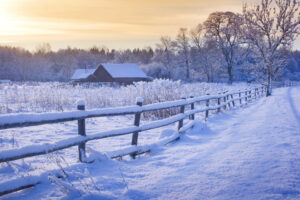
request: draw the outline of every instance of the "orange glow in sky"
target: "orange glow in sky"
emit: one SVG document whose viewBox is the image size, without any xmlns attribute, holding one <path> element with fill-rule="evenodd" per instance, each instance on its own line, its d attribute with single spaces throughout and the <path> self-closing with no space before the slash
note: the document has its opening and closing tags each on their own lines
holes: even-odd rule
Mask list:
<svg viewBox="0 0 300 200">
<path fill-rule="evenodd" d="M 88 48 L 94 45 L 100 46 L 104 45 L 110 48 L 128 48 L 152 46 L 159 41 L 160 36 L 165 35 L 175 36 L 180 27 L 185 27 L 190 28 L 202 22 L 208 17 L 209 13 L 216 11 L 225 11 L 242 12 L 242 0 L 133 0 L 27 0 L 0 0 L 0 44 L 4 45 L 21 46 L 33 50 L 39 44 L 49 42 L 54 50 L 69 46 L 83 48 Z M 259 1 L 258 0 L 248 0 L 247 4 L 253 4 Z"/>
</svg>

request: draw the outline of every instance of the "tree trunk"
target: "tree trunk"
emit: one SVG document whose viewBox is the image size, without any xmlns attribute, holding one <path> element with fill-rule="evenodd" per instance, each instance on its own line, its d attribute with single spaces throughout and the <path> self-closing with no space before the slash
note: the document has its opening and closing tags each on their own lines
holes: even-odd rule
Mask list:
<svg viewBox="0 0 300 200">
<path fill-rule="evenodd" d="M 207 82 L 210 83 L 211 81 L 209 74 L 207 74 Z"/>
<path fill-rule="evenodd" d="M 270 96 L 272 93 L 272 77 L 270 72 L 268 72 L 267 75 L 267 86 L 266 97 Z"/>
<path fill-rule="evenodd" d="M 211 78 L 210 79 L 210 74 L 207 68 L 207 66 L 205 66 L 204 69 L 207 79 L 207 82 L 210 82 Z"/>
<path fill-rule="evenodd" d="M 228 74 L 229 78 L 228 83 L 231 85 L 233 81 L 232 68 L 232 66 L 228 66 L 227 70 L 228 68 Z"/>
<path fill-rule="evenodd" d="M 187 72 L 186 77 L 188 79 L 190 79 L 189 64 L 187 59 L 186 61 L 186 74 Z"/>
</svg>

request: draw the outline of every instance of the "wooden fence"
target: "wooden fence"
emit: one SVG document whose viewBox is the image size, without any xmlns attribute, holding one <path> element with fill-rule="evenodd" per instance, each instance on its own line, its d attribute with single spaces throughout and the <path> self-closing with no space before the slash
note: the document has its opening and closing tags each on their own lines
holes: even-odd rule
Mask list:
<svg viewBox="0 0 300 200">
<path fill-rule="evenodd" d="M 210 111 L 220 112 L 222 108 L 225 109 L 236 106 L 243 103 L 247 103 L 264 95 L 265 91 L 265 86 L 234 92 L 224 92 L 217 95 L 208 95 L 200 97 L 195 97 L 183 98 L 179 100 L 146 105 L 142 105 L 142 99 L 138 98 L 135 106 L 113 108 L 109 108 L 97 110 L 86 111 L 84 102 L 80 102 L 77 106 L 78 111 L 74 111 L 59 113 L 25 114 L 8 115 L 0 116 L 0 130 L 3 129 L 33 126 L 78 120 L 78 136 L 60 141 L 54 144 L 40 145 L 34 145 L 12 150 L 7 150 L 0 152 L 0 162 L 6 162 L 34 156 L 46 154 L 74 146 L 78 146 L 78 154 L 80 162 L 93 162 L 86 157 L 86 144 L 88 141 L 130 134 L 132 134 L 132 148 L 127 149 L 116 154 L 109 155 L 113 158 L 129 155 L 134 159 L 136 155 L 151 151 L 151 146 L 139 148 L 138 143 L 138 137 L 140 132 L 165 126 L 178 122 L 178 132 L 173 137 L 163 140 L 160 144 L 164 145 L 179 139 L 181 134 L 193 126 L 196 113 L 204 112 L 205 121 L 209 116 Z M 134 125 L 130 127 L 88 135 L 85 128 L 85 119 L 89 118 L 109 116 L 119 116 L 121 115 L 134 115 Z M 147 124 L 140 125 L 141 114 L 145 112 L 174 108 L 180 108 L 180 113 L 161 120 L 154 121 Z M 7 188 L 0 184 L 0 195 L 2 195 L 33 186 L 41 182 L 38 180 L 30 178 L 31 181 L 24 181 L 24 184 L 17 184 L 15 179 L 6 184 L 15 184 L 15 188 Z M 197 103 L 205 102 L 205 108 L 196 108 Z M 184 125 L 184 119 L 189 119 L 189 122 Z"/>
</svg>

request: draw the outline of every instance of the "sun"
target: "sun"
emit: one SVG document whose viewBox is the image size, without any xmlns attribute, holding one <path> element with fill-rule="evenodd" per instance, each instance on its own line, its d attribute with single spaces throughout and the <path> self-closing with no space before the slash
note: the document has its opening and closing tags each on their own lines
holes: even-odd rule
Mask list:
<svg viewBox="0 0 300 200">
<path fill-rule="evenodd" d="M 14 24 L 14 20 L 7 15 L 4 14 L 6 13 L 1 12 L 0 15 L 0 36 L 6 36 L 13 35 L 15 34 L 15 30 L 16 26 Z"/>
<path fill-rule="evenodd" d="M 0 31 L 1 29 L 5 29 L 5 27 L 6 27 L 8 23 L 7 24 L 8 18 L 3 12 L 0 12 Z"/>
<path fill-rule="evenodd" d="M 29 28 L 24 27 L 25 23 L 25 21 L 13 15 L 9 8 L 11 1 L 7 0 L 0 0 L 0 40 L 2 43 L 6 43 L 7 41 L 5 40 L 9 39 L 11 41 L 16 36 L 17 36 L 28 33 L 30 30 L 27 29 Z"/>
</svg>

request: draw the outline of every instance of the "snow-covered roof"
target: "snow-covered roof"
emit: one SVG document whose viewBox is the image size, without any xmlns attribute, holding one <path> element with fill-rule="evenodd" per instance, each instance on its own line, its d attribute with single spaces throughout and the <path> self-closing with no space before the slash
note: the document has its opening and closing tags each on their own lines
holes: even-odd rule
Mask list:
<svg viewBox="0 0 300 200">
<path fill-rule="evenodd" d="M 84 79 L 93 74 L 96 70 L 96 68 L 94 69 L 78 69 L 76 70 L 71 78 L 73 80 L 80 79 Z"/>
<path fill-rule="evenodd" d="M 125 63 L 123 64 L 101 64 L 108 73 L 114 78 L 147 78 L 147 75 L 137 66 L 139 65 L 129 63 Z"/>
<path fill-rule="evenodd" d="M 137 66 L 139 65 L 129 63 L 125 63 L 123 64 L 101 64 L 106 71 L 114 78 L 147 78 L 147 75 Z M 76 80 L 83 79 L 87 78 L 95 72 L 97 68 L 93 69 L 78 69 L 76 70 L 71 78 L 72 80 Z"/>
<path fill-rule="evenodd" d="M 0 83 L 11 83 L 11 80 L 0 80 Z"/>
</svg>

